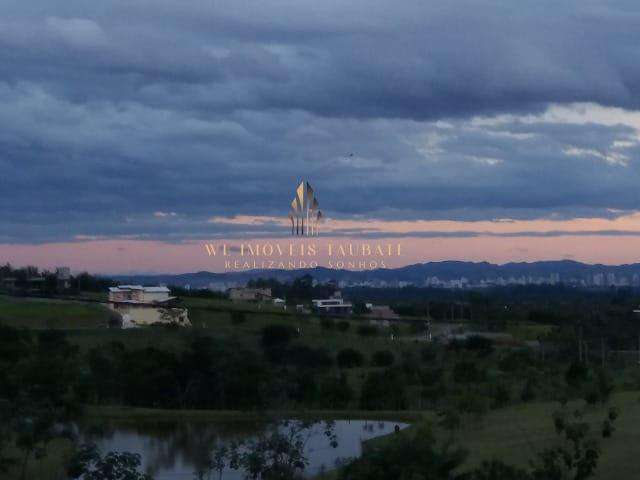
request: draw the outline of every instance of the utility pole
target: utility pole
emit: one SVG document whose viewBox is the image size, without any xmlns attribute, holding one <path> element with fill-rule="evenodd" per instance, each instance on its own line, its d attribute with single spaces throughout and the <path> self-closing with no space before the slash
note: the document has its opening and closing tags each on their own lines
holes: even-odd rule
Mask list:
<svg viewBox="0 0 640 480">
<path fill-rule="evenodd" d="M 583 328 L 582 321 L 580 322 L 579 331 L 579 336 L 578 340 L 579 344 L 579 361 L 581 362 L 585 362 L 585 354 L 586 356 L 585 348 L 585 344 L 583 334 Z"/>
<path fill-rule="evenodd" d="M 604 339 L 601 335 L 601 365 L 604 370 L 605 367 L 605 346 Z"/>
</svg>

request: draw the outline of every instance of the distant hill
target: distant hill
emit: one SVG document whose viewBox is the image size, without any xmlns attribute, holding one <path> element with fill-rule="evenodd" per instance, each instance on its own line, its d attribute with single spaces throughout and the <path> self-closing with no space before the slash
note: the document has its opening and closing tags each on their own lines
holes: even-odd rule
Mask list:
<svg viewBox="0 0 640 480">
<path fill-rule="evenodd" d="M 549 261 L 510 263 L 499 265 L 485 262 L 443 261 L 410 265 L 393 269 L 380 269 L 364 271 L 339 270 L 320 267 L 309 269 L 287 270 L 258 270 L 218 273 L 203 271 L 193 273 L 149 275 L 111 276 L 122 283 L 146 284 L 162 284 L 176 286 L 189 285 L 193 288 L 205 288 L 212 284 L 235 284 L 242 285 L 251 279 L 264 278 L 273 278 L 283 281 L 289 281 L 306 274 L 310 274 L 319 281 L 371 282 L 376 283 L 385 282 L 392 285 L 398 282 L 408 282 L 419 286 L 424 285 L 425 279 L 436 277 L 441 281 L 452 281 L 464 278 L 471 284 L 477 284 L 482 281 L 495 281 L 500 278 L 505 281 L 526 279 L 528 281 L 543 278 L 553 278 L 565 283 L 574 283 L 590 285 L 599 282 L 601 287 L 612 280 L 618 284 L 633 283 L 640 285 L 640 263 L 613 266 L 598 264 L 589 264 L 569 260 Z"/>
</svg>

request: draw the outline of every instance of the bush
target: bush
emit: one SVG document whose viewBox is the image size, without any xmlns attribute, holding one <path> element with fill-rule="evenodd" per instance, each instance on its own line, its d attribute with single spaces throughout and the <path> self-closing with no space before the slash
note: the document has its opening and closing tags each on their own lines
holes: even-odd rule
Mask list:
<svg viewBox="0 0 640 480">
<path fill-rule="evenodd" d="M 343 332 L 345 332 L 349 330 L 350 328 L 350 323 L 347 321 L 344 320 L 337 322 L 336 326 L 338 331 Z"/>
<path fill-rule="evenodd" d="M 500 408 L 508 405 L 511 398 L 511 394 L 509 389 L 507 385 L 500 383 L 492 388 L 492 392 L 493 408 Z"/>
<path fill-rule="evenodd" d="M 364 357 L 362 353 L 357 350 L 351 348 L 347 348 L 340 351 L 337 356 L 337 363 L 340 368 L 350 368 L 359 367 L 364 364 Z"/>
<path fill-rule="evenodd" d="M 456 398 L 456 405 L 460 412 L 470 414 L 476 417 L 481 417 L 487 413 L 489 405 L 489 399 L 480 394 L 468 392 Z"/>
<path fill-rule="evenodd" d="M 295 331 L 292 327 L 284 325 L 270 325 L 263 328 L 261 332 L 261 344 L 263 348 L 267 349 L 286 346 L 294 337 Z"/>
<path fill-rule="evenodd" d="M 484 380 L 484 372 L 478 369 L 475 363 L 466 361 L 462 361 L 455 364 L 453 371 L 453 377 L 455 382 L 460 383 L 465 383 L 478 382 Z"/>
<path fill-rule="evenodd" d="M 295 345 L 287 348 L 282 360 L 286 363 L 299 367 L 316 368 L 325 368 L 329 367 L 333 364 L 333 360 L 326 350 L 323 348 L 317 348 L 317 349 L 303 345 Z"/>
<path fill-rule="evenodd" d="M 335 323 L 333 319 L 324 317 L 320 320 L 321 329 L 330 330 L 334 328 L 335 327 Z"/>
<path fill-rule="evenodd" d="M 436 347 L 432 344 L 428 345 L 425 345 L 421 350 L 421 357 L 423 362 L 433 362 L 436 360 L 437 356 Z"/>
<path fill-rule="evenodd" d="M 238 311 L 231 311 L 230 313 L 231 319 L 231 323 L 234 325 L 238 325 L 244 323 L 246 320 L 246 316 L 244 312 Z"/>
<path fill-rule="evenodd" d="M 406 384 L 400 374 L 395 370 L 389 369 L 384 371 L 375 371 L 370 373 L 364 382 L 362 387 L 360 400 L 362 409 L 369 410 L 404 410 L 407 406 Z"/>
<path fill-rule="evenodd" d="M 377 327 L 373 325 L 359 325 L 357 331 L 358 334 L 362 336 L 375 336 L 377 335 L 379 331 Z"/>
<path fill-rule="evenodd" d="M 589 370 L 586 366 L 581 363 L 577 362 L 573 362 L 568 368 L 565 374 L 565 378 L 566 382 L 570 387 L 575 388 L 580 388 L 583 384 L 589 380 Z"/>
<path fill-rule="evenodd" d="M 395 358 L 394 354 L 391 351 L 385 350 L 381 351 L 376 351 L 372 356 L 372 361 L 375 366 L 380 367 L 388 367 L 394 364 Z"/>
<path fill-rule="evenodd" d="M 477 335 L 473 335 L 468 337 L 465 343 L 465 347 L 467 350 L 476 351 L 480 355 L 487 355 L 493 352 L 493 346 L 494 342 L 490 339 Z"/>
<path fill-rule="evenodd" d="M 431 432 L 427 426 L 419 426 L 415 435 L 403 434 L 394 436 L 393 441 L 379 442 L 363 450 L 362 456 L 346 465 L 343 469 L 339 469 L 336 478 L 342 480 L 423 479 L 437 480 L 463 477 L 458 472 L 467 455 L 466 451 L 458 447 L 437 444 Z"/>
<path fill-rule="evenodd" d="M 332 377 L 325 378 L 320 385 L 320 393 L 319 397 L 321 406 L 325 408 L 347 408 L 354 397 L 353 389 L 349 385 L 346 377 L 343 372 L 338 378 Z"/>
<path fill-rule="evenodd" d="M 521 393 L 521 400 L 524 402 L 528 402 L 534 400 L 536 396 L 535 381 L 532 379 L 526 379 L 523 389 Z"/>
</svg>

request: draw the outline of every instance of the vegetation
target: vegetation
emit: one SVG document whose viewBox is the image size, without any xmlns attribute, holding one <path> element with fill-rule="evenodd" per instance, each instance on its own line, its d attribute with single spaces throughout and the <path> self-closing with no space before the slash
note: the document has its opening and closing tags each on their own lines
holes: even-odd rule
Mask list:
<svg viewBox="0 0 640 480">
<path fill-rule="evenodd" d="M 109 311 L 91 301 L 0 296 L 0 432 L 0 468 L 16 479 L 27 478 L 33 464 L 44 462 L 60 442 L 74 443 L 71 424 L 87 407 L 93 410 L 123 406 L 152 409 L 262 412 L 266 410 L 321 411 L 421 412 L 427 421 L 388 439 L 388 458 L 402 459 L 405 436 L 429 454 L 422 465 L 407 466 L 400 474 L 414 475 L 439 463 L 448 475 L 474 475 L 470 479 L 576 479 L 597 478 L 598 471 L 614 471 L 629 479 L 628 465 L 636 465 L 628 449 L 631 421 L 617 422 L 618 414 L 634 420 L 639 413 L 634 391 L 640 390 L 640 375 L 637 365 L 637 323 L 631 312 L 637 299 L 632 292 L 568 292 L 565 297 L 548 292 L 482 293 L 469 297 L 463 320 L 467 331 L 481 332 L 442 342 L 441 332 L 461 333 L 455 324 L 432 322 L 428 325 L 435 340 L 427 344 L 423 319 L 398 323 L 392 337 L 390 328 L 368 324 L 368 320 L 319 318 L 228 302 L 218 296 L 188 296 L 183 300 L 195 328 L 108 329 Z M 348 475 L 396 475 L 395 467 L 365 454 L 361 462 L 345 469 Z M 106 462 L 122 461 L 136 472 L 134 458 L 112 453 L 94 455 L 82 477 L 89 479 Z M 303 280 L 295 286 L 297 298 L 315 294 L 313 282 Z M 461 302 L 444 292 L 444 302 Z M 545 303 L 539 304 L 540 297 L 549 294 Z"/>
</svg>

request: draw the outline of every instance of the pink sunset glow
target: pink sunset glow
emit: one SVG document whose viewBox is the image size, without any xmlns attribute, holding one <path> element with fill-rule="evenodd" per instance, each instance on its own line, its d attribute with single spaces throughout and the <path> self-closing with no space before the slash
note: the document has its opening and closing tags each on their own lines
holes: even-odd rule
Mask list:
<svg viewBox="0 0 640 480">
<path fill-rule="evenodd" d="M 392 268 L 415 263 L 449 260 L 484 261 L 499 263 L 544 260 L 570 259 L 591 263 L 617 264 L 639 262 L 640 258 L 640 237 L 570 236 L 544 238 L 534 237 L 501 238 L 491 237 L 457 238 L 401 238 L 367 240 L 368 243 L 401 243 L 403 255 L 385 260 L 387 267 Z M 153 273 L 171 272 L 178 273 L 206 270 L 217 272 L 225 271 L 223 258 L 208 256 L 202 242 L 195 242 L 175 244 L 151 241 L 129 240 L 101 240 L 37 245 L 0 245 L 0 257 L 15 265 L 35 265 L 50 269 L 60 265 L 69 265 L 75 272 L 85 270 L 107 274 L 148 272 Z M 357 243 L 363 240 L 325 237 L 322 242 Z M 318 256 L 320 265 L 325 265 L 329 258 Z M 250 242 L 274 242 L 273 239 L 255 239 Z M 232 245 L 240 241 L 229 240 Z"/>
<path fill-rule="evenodd" d="M 502 220 L 469 222 L 449 221 L 421 221 L 329 220 L 322 227 L 323 234 L 319 237 L 302 239 L 283 236 L 276 238 L 263 236 L 222 239 L 192 240 L 174 243 L 134 239 L 100 239 L 84 237 L 72 242 L 33 244 L 0 244 L 0 258 L 15 265 L 34 265 L 50 269 L 60 265 L 68 265 L 75 271 L 88 271 L 108 274 L 137 273 L 179 273 L 205 270 L 216 272 L 226 271 L 225 260 L 250 260 L 232 252 L 228 258 L 208 255 L 204 243 L 237 246 L 241 243 L 262 244 L 314 243 L 319 246 L 315 259 L 319 265 L 328 266 L 327 244 L 401 244 L 401 255 L 384 258 L 384 267 L 391 268 L 423 262 L 448 260 L 485 261 L 496 263 L 544 260 L 571 259 L 588 263 L 618 264 L 639 262 L 640 256 L 640 214 L 635 213 L 612 219 L 533 220 L 529 221 Z M 218 217 L 210 219 L 211 223 L 241 225 L 280 224 L 287 229 L 287 219 L 272 217 Z M 345 235 L 352 230 L 364 232 L 358 235 Z M 291 260 L 287 255 L 273 260 Z"/>
</svg>

